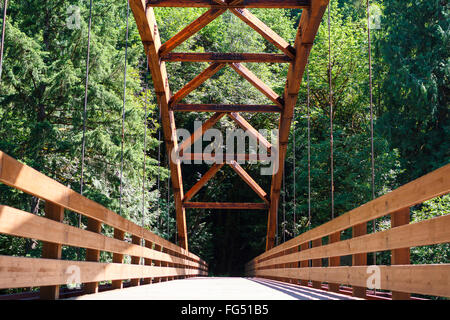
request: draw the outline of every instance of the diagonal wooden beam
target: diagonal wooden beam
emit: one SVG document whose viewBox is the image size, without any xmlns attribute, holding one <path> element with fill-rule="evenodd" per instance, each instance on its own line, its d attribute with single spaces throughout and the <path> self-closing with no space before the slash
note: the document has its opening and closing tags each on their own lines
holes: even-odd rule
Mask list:
<svg viewBox="0 0 450 320">
<path fill-rule="evenodd" d="M 283 174 L 284 164 L 292 119 L 295 105 L 297 101 L 300 87 L 313 43 L 325 11 L 330 0 L 313 0 L 310 8 L 303 10 L 300 21 L 295 43 L 296 57 L 289 67 L 284 99 L 285 105 L 280 117 L 279 130 L 279 140 L 278 159 L 279 165 L 274 167 L 279 170 L 274 172 L 272 179 L 270 209 L 269 209 L 266 250 L 273 248 L 275 243 L 276 223 Z"/>
<path fill-rule="evenodd" d="M 311 0 L 246 0 L 242 3 L 238 2 L 234 3 L 227 3 L 227 7 L 231 7 L 232 8 L 236 7 L 259 8 L 286 8 L 297 9 L 306 8 L 310 6 Z M 148 0 L 148 6 L 153 7 L 219 7 L 224 6 L 217 0 Z"/>
<path fill-rule="evenodd" d="M 213 178 L 217 173 L 225 164 L 226 163 L 221 163 L 223 164 L 214 164 L 202 177 L 185 195 L 183 202 L 187 202 L 193 198 L 207 182 Z"/>
<path fill-rule="evenodd" d="M 233 160 L 228 163 L 239 176 L 248 184 L 263 201 L 267 204 L 269 204 L 268 195 L 256 182 L 236 161 Z"/>
<path fill-rule="evenodd" d="M 264 136 L 263 136 L 249 123 L 238 113 L 228 113 L 228 116 L 235 122 L 244 130 L 247 132 L 262 145 L 266 148 L 266 149 L 271 150 L 272 146 L 267 140 Z"/>
<path fill-rule="evenodd" d="M 283 102 L 279 95 L 276 93 L 267 85 L 255 75 L 246 67 L 240 63 L 231 63 L 230 65 L 237 73 L 243 77 L 254 86 L 268 98 L 273 102 L 283 108 Z"/>
<path fill-rule="evenodd" d="M 200 74 L 192 80 L 181 89 L 172 97 L 170 101 L 170 105 L 172 105 L 179 101 L 180 101 L 188 95 L 216 73 L 223 68 L 227 64 L 219 63 L 213 63 L 206 69 Z"/>
<path fill-rule="evenodd" d="M 202 137 L 205 132 L 216 124 L 220 119 L 226 115 L 226 113 L 223 113 L 220 112 L 216 113 L 209 119 L 204 123 L 203 123 L 201 127 L 194 131 L 194 132 L 191 136 L 191 137 L 181 143 L 178 148 L 180 156 L 184 155 L 183 154 L 184 149 L 185 150 L 193 144 L 199 139 Z"/>
<path fill-rule="evenodd" d="M 295 58 L 295 49 L 291 45 L 275 32 L 255 16 L 246 8 L 237 8 L 235 9 L 230 9 L 230 11 L 247 24 L 267 40 L 278 48 L 291 58 Z"/>
<path fill-rule="evenodd" d="M 182 205 L 182 199 L 184 195 L 182 180 L 181 167 L 180 162 L 174 162 L 171 158 L 172 151 L 178 147 L 177 142 L 174 115 L 173 111 L 169 110 L 170 91 L 166 68 L 164 62 L 160 61 L 158 53 L 160 49 L 161 43 L 153 8 L 147 8 L 146 4 L 146 0 L 130 0 L 129 2 L 148 58 L 149 66 L 151 71 L 158 102 L 160 109 L 165 141 L 166 141 L 168 155 L 170 160 L 170 165 L 171 177 L 174 194 L 177 222 L 179 245 L 188 251 L 188 243 L 185 210 Z"/>
<path fill-rule="evenodd" d="M 160 58 L 162 61 L 171 62 L 214 62 L 229 63 L 238 62 L 261 63 L 288 63 L 292 61 L 290 57 L 283 54 L 259 53 L 217 53 L 213 52 L 203 53 L 194 53 L 170 52 Z"/>
<path fill-rule="evenodd" d="M 210 9 L 174 36 L 161 46 L 159 51 L 161 56 L 163 56 L 170 52 L 175 48 L 188 39 L 211 22 L 224 13 L 228 9 Z"/>
<path fill-rule="evenodd" d="M 280 107 L 276 105 L 233 105 L 211 104 L 176 104 L 171 107 L 173 111 L 184 112 L 238 112 L 261 113 L 278 113 L 282 111 Z"/>
</svg>

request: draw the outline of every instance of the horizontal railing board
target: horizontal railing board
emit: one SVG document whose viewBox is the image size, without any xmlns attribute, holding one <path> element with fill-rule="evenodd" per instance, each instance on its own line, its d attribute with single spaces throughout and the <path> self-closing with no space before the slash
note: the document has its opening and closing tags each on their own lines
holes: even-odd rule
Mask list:
<svg viewBox="0 0 450 320">
<path fill-rule="evenodd" d="M 257 261 L 301 245 L 306 242 L 321 238 L 329 235 L 381 217 L 395 212 L 401 209 L 410 207 L 436 197 L 450 193 L 450 163 L 426 175 L 396 189 L 389 193 L 371 201 L 340 216 L 322 225 L 304 233 L 299 236 L 284 243 L 262 254 L 256 258 Z"/>
<path fill-rule="evenodd" d="M 31 258 L 0 256 L 0 289 L 11 288 L 33 287 L 61 285 L 72 283 L 71 279 L 76 279 L 75 282 L 85 283 L 94 282 L 118 280 L 159 277 L 192 276 L 201 276 L 206 275 L 206 271 L 191 269 L 124 264 L 109 263 L 86 262 Z"/>
<path fill-rule="evenodd" d="M 429 265 L 406 265 L 384 266 L 325 267 L 305 268 L 294 268 L 259 270 L 249 273 L 248 276 L 259 277 L 273 277 L 317 281 L 362 287 L 366 287 L 368 278 L 374 273 L 367 268 L 379 268 L 380 272 L 380 289 L 394 291 L 436 296 L 450 297 L 450 264 L 431 264 Z"/>
<path fill-rule="evenodd" d="M 258 268 L 281 264 L 297 262 L 307 260 L 357 254 L 359 253 L 378 252 L 396 249 L 444 243 L 450 242 L 450 215 L 430 219 L 415 223 L 405 225 L 387 230 L 329 244 L 317 247 L 271 259 L 258 263 L 252 265 Z"/>
<path fill-rule="evenodd" d="M 175 257 L 165 253 L 134 244 L 108 237 L 101 234 L 84 230 L 13 208 L 6 206 L 0 205 L 0 233 L 27 238 L 76 247 L 91 249 L 134 256 L 193 267 L 200 268 L 200 264 L 186 259 Z"/>
<path fill-rule="evenodd" d="M 168 249 L 189 257 L 203 264 L 206 264 L 199 257 L 156 235 L 97 203 L 82 196 L 71 189 L 30 167 L 14 159 L 0 150 L 0 182 L 46 201 L 50 201 L 67 209 L 81 214 L 87 217 L 94 219 L 118 229 L 150 241 Z"/>
</svg>

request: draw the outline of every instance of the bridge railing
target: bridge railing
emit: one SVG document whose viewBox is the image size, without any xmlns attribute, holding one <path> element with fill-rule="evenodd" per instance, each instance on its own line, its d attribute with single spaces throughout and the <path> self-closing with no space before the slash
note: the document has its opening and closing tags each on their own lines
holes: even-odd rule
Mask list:
<svg viewBox="0 0 450 320">
<path fill-rule="evenodd" d="M 420 204 L 426 201 L 450 193 L 450 164 L 441 168 L 361 206 L 268 251 L 246 264 L 246 275 L 252 277 L 260 277 L 289 282 L 337 292 L 345 286 L 351 286 L 353 296 L 366 298 L 367 288 L 392 291 L 392 299 L 409 299 L 411 293 L 434 296 L 450 297 L 450 264 L 434 264 L 414 265 L 410 264 L 410 248 L 450 242 L 450 214 L 410 224 L 410 207 Z M 391 251 L 391 265 L 367 266 L 368 253 Z M 367 226 L 369 222 L 388 215 L 391 219 L 391 229 L 367 234 Z M 341 232 L 352 228 L 352 239 L 341 240 Z M 340 266 L 341 257 L 351 256 L 352 266 Z"/>
<path fill-rule="evenodd" d="M 45 217 L 36 215 L 4 205 L 0 205 L 0 233 L 8 235 L 43 241 L 42 258 L 33 258 L 6 256 L 0 256 L 0 289 L 40 287 L 40 297 L 47 299 L 57 299 L 59 295 L 59 286 L 75 283 L 82 283 L 85 294 L 98 292 L 99 282 L 112 281 L 112 288 L 117 289 L 123 287 L 123 280 L 131 280 L 131 285 L 148 284 L 152 282 L 166 281 L 181 278 L 207 275 L 208 269 L 207 263 L 195 255 L 126 219 L 97 203 L 86 198 L 56 181 L 21 163 L 0 151 L 0 182 L 34 196 L 45 201 Z M 86 248 L 86 261 L 73 261 L 61 260 L 62 245 L 82 248 Z M 87 230 L 63 224 L 65 210 L 76 212 L 88 218 Z M 100 251 L 113 253 L 113 263 L 100 263 Z M 114 230 L 114 238 L 102 234 L 102 224 L 111 226 Z M 131 256 L 131 264 L 123 263 L 124 255 Z M 125 240 L 127 235 L 132 239 L 131 243 Z"/>
</svg>

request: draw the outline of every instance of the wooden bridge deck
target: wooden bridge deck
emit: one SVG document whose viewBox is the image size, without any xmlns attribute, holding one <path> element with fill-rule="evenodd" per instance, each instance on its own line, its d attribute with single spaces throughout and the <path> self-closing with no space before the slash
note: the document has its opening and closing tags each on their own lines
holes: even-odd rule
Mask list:
<svg viewBox="0 0 450 320">
<path fill-rule="evenodd" d="M 308 287 L 302 286 L 271 280 L 259 278 L 210 278 L 198 277 L 187 279 L 164 282 L 117 290 L 108 291 L 104 292 L 76 297 L 70 299 L 77 300 L 350 300 L 357 299 L 346 295 L 328 292 Z"/>
</svg>

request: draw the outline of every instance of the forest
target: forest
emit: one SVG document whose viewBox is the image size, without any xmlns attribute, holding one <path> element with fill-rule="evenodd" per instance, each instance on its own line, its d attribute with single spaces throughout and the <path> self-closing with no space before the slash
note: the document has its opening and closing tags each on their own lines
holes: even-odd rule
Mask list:
<svg viewBox="0 0 450 320">
<path fill-rule="evenodd" d="M 59 0 L 14 0 L 9 3 L 0 87 L 0 150 L 95 201 L 174 243 L 177 239 L 174 201 L 169 178 L 168 161 L 155 94 L 142 43 L 131 11 L 127 41 L 127 2 L 109 0 L 93 1 L 90 52 L 86 131 L 83 132 L 89 13 L 89 1 Z M 326 12 L 314 44 L 295 111 L 288 150 L 278 218 L 277 245 L 331 220 L 330 183 L 330 116 L 333 120 L 334 148 L 334 215 L 338 216 L 372 199 L 370 94 L 368 26 L 371 32 L 371 50 L 373 81 L 375 198 L 450 162 L 449 82 L 450 70 L 450 5 L 447 0 L 370 0 L 370 25 L 367 20 L 366 0 L 332 0 L 329 8 L 331 20 L 329 35 Z M 265 251 L 267 211 L 228 211 L 187 209 L 188 249 L 210 263 L 210 276 L 242 276 L 245 263 Z M 177 48 L 175 52 L 239 52 L 278 53 L 278 49 L 231 13 L 226 12 Z M 268 99 L 230 68 L 224 68 L 183 100 L 187 103 L 266 104 Z M 258 202 L 258 197 L 231 168 L 225 167 L 192 199 L 199 202 Z M 155 8 L 162 42 L 166 41 L 207 10 L 200 8 Z M 295 39 L 301 11 L 292 9 L 250 9 L 256 16 L 292 44 Z M 288 65 L 248 63 L 247 67 L 281 96 L 284 91 Z M 0 184 L 0 203 L 43 216 L 44 203 L 36 198 Z M 42 246 L 41 241 L 0 235 L 0 255 L 39 257 Z M 167 64 L 171 91 L 176 92 L 207 67 L 206 63 L 175 62 Z M 411 263 L 450 263 L 450 245 L 444 244 L 411 248 Z M 411 211 L 411 221 L 420 221 L 431 217 L 450 214 L 450 196 L 446 195 L 415 207 Z M 278 119 L 275 114 L 250 113 L 243 115 L 255 128 L 269 130 L 277 128 Z M 182 166 L 184 188 L 189 190 L 209 168 L 208 164 Z M 176 112 L 176 126 L 193 132 L 194 121 L 206 121 L 212 114 Z M 260 164 L 247 164 L 243 166 L 265 191 L 270 191 L 271 176 L 260 176 Z M 85 250 L 64 246 L 63 259 L 84 260 Z M 390 219 L 379 218 L 370 228 L 381 230 L 389 227 Z M 236 125 L 225 116 L 215 127 L 224 131 Z M 78 213 L 66 212 L 65 223 L 76 226 L 79 222 Z M 381 252 L 375 257 L 379 263 L 389 264 L 389 254 Z M 113 255 L 102 252 L 101 261 L 111 261 Z M 111 235 L 113 229 L 104 225 L 104 234 Z M 310 181 L 308 177 L 308 150 L 310 150 Z M 125 118 L 122 152 L 122 122 Z M 85 144 L 84 162 L 82 166 L 83 140 Z M 330 96 L 330 70 L 333 91 Z M 330 114 L 330 98 L 334 107 Z M 87 226 L 83 217 L 81 227 Z"/>
</svg>

